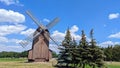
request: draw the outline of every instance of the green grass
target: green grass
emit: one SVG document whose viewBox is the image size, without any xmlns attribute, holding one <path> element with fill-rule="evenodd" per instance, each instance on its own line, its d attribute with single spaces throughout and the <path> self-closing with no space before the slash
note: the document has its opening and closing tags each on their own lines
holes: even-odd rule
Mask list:
<svg viewBox="0 0 120 68">
<path fill-rule="evenodd" d="M 0 68 L 54 68 L 53 65 L 56 64 L 56 60 L 54 60 L 54 59 L 49 62 L 39 62 L 27 63 L 27 59 L 25 58 L 0 58 Z"/>
<path fill-rule="evenodd" d="M 28 59 L 24 58 L 0 58 L 0 62 L 9 62 L 22 61 L 26 61 Z"/>
<path fill-rule="evenodd" d="M 27 58 L 0 58 L 0 68 L 54 68 L 53 65 L 55 65 L 57 61 L 54 59 L 53 59 L 49 62 L 37 62 L 31 63 L 27 63 Z M 109 68 L 120 68 L 120 62 L 105 62 L 106 64 L 105 65 Z M 88 68 L 90 68 L 89 66 Z"/>
<path fill-rule="evenodd" d="M 109 68 L 120 68 L 120 62 L 106 62 L 106 66 Z"/>
</svg>

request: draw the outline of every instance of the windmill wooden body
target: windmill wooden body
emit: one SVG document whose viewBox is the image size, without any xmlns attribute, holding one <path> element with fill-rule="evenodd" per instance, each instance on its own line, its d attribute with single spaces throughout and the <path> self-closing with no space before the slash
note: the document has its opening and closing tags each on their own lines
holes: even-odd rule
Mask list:
<svg viewBox="0 0 120 68">
<path fill-rule="evenodd" d="M 49 48 L 49 31 L 47 30 L 44 31 L 46 32 L 41 32 L 41 33 L 37 38 L 33 40 L 32 48 L 33 49 L 29 50 L 28 55 L 28 61 L 32 61 L 43 62 L 50 61 L 48 60 L 52 58 L 52 53 L 50 49 Z M 34 34 L 38 34 L 36 33 L 39 32 L 40 28 L 38 28 L 35 32 Z"/>
<path fill-rule="evenodd" d="M 50 36 L 48 29 L 49 29 L 55 25 L 58 21 L 60 19 L 56 18 L 51 22 L 47 25 L 45 26 L 44 26 L 35 19 L 29 11 L 27 11 L 27 13 L 38 26 L 38 27 L 35 32 L 34 31 L 33 38 L 32 49 L 29 50 L 28 55 L 28 61 L 42 62 L 46 62 L 50 60 L 52 57 L 52 52 L 49 48 L 49 42 L 50 38 L 56 45 L 56 43 Z"/>
</svg>

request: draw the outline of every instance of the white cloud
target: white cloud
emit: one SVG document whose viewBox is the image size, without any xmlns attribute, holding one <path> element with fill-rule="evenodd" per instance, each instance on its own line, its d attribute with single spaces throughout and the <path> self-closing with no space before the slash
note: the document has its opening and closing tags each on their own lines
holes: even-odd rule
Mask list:
<svg viewBox="0 0 120 68">
<path fill-rule="evenodd" d="M 23 30 L 20 34 L 27 36 L 33 34 L 35 31 L 35 29 L 29 28 L 28 30 L 24 31 Z"/>
<path fill-rule="evenodd" d="M 57 31 L 54 31 L 51 35 L 51 37 L 57 41 L 58 42 L 62 42 L 65 36 L 66 32 L 67 31 L 63 32 L 60 32 L 56 30 Z M 80 29 L 75 25 L 71 27 L 70 30 L 72 38 L 74 37 L 76 41 L 80 40 L 81 38 L 81 36 L 75 33 Z"/>
<path fill-rule="evenodd" d="M 0 2 L 1 2 L 9 6 L 10 5 L 14 4 L 15 5 L 23 6 L 24 5 L 20 4 L 19 0 L 0 0 Z"/>
<path fill-rule="evenodd" d="M 11 51 L 20 52 L 31 49 L 32 45 L 31 47 L 32 44 L 31 43 L 24 48 L 22 47 L 23 46 L 18 43 L 20 40 L 18 39 L 9 39 L 5 37 L 0 37 L 0 52 L 3 51 Z"/>
<path fill-rule="evenodd" d="M 75 38 L 75 40 L 80 40 L 81 38 L 81 36 L 75 33 L 80 29 L 75 25 L 73 25 L 70 29 L 71 34 L 72 38 Z"/>
<path fill-rule="evenodd" d="M 78 31 L 80 29 L 75 25 L 73 25 L 70 30 L 71 33 L 74 33 Z"/>
<path fill-rule="evenodd" d="M 0 9 L 0 23 L 2 23 L 6 22 L 15 24 L 22 23 L 25 21 L 25 16 L 22 14 L 18 12 L 16 12 L 12 10 Z"/>
<path fill-rule="evenodd" d="M 0 35 L 0 42 L 8 42 L 8 39 L 5 37 L 1 37 Z"/>
<path fill-rule="evenodd" d="M 107 37 L 112 38 L 120 38 L 120 32 L 119 32 L 115 34 L 111 34 L 110 36 Z"/>
<path fill-rule="evenodd" d="M 120 44 L 120 42 L 114 42 L 110 41 L 106 41 L 99 44 L 99 46 L 103 47 L 107 47 L 108 45 L 112 46 L 110 45 Z"/>
<path fill-rule="evenodd" d="M 26 31 L 24 32 L 23 31 L 26 27 L 22 25 L 13 25 L 7 26 L 9 25 L 4 25 L 4 27 L 0 27 L 0 29 L 3 29 L 1 30 L 0 31 L 1 31 L 0 34 L 1 34 L 0 39 L 0 49 L 1 47 L 0 51 L 12 51 L 19 52 L 31 49 L 32 42 L 31 44 L 31 41 L 28 45 L 27 44 L 25 48 L 21 47 L 23 46 L 19 44 L 21 40 L 19 39 L 13 38 L 9 38 L 5 37 L 6 35 L 14 33 L 16 33 L 20 32 L 18 33 L 23 32 L 23 34 L 26 34 L 24 33 L 27 32 L 26 33 L 33 30 L 34 29 L 29 29 Z M 8 29 L 8 30 L 7 31 L 7 29 Z M 24 39 L 24 41 L 25 41 L 25 40 Z"/>
<path fill-rule="evenodd" d="M 16 45 L 18 46 L 12 45 L 1 45 L 0 43 L 0 52 L 3 51 L 9 51 L 20 52 L 26 50 L 24 49 L 20 46 Z"/>
<path fill-rule="evenodd" d="M 43 22 L 45 22 L 49 23 L 51 21 L 49 19 L 45 18 L 44 17 Z"/>
<path fill-rule="evenodd" d="M 0 36 L 4 36 L 15 33 L 18 33 L 24 30 L 25 28 L 26 30 L 26 26 L 22 25 L 3 25 L 1 26 L 0 27 Z"/>
<path fill-rule="evenodd" d="M 1 37 L 0 35 L 0 52 L 3 51 L 15 51 L 19 52 L 23 50 L 22 48 L 23 47 L 17 44 L 19 43 L 16 43 L 20 40 L 16 39 L 9 39 L 6 37 Z"/>
<path fill-rule="evenodd" d="M 58 48 L 60 47 L 54 44 L 50 44 L 49 46 L 49 50 L 50 49 L 55 52 L 58 53 L 59 53 L 60 50 Z"/>
<path fill-rule="evenodd" d="M 58 30 L 54 31 L 51 35 L 51 36 L 60 46 L 61 42 L 63 41 L 66 34 L 66 30 L 65 32 L 60 32 Z M 75 33 L 80 29 L 75 25 L 71 27 L 70 30 L 72 38 L 74 37 L 76 41 L 79 41 L 81 38 L 81 36 Z M 50 42 L 50 46 L 49 46 L 51 50 L 56 51 L 54 52 L 59 53 L 59 49 L 57 48 L 61 47 L 56 45 L 57 44 L 51 43 Z M 51 42 L 52 42 L 52 41 L 51 40 Z M 60 44 L 59 44 L 59 43 L 60 43 Z"/>
<path fill-rule="evenodd" d="M 4 37 L 0 36 L 0 43 L 11 43 L 18 44 L 19 40 L 20 41 L 22 40 L 11 38 L 12 39 L 7 39 L 9 38 L 2 36 Z"/>
<path fill-rule="evenodd" d="M 115 19 L 119 17 L 120 15 L 119 13 L 111 13 L 113 14 L 109 14 L 109 19 Z"/>
<path fill-rule="evenodd" d="M 51 36 L 52 38 L 58 42 L 62 42 L 63 38 L 64 40 L 65 33 L 60 32 L 58 31 L 54 31 Z"/>
<path fill-rule="evenodd" d="M 10 41 L 7 41 L 11 43 L 12 42 L 18 44 L 18 42 L 21 40 L 17 39 L 7 39 Z"/>
</svg>

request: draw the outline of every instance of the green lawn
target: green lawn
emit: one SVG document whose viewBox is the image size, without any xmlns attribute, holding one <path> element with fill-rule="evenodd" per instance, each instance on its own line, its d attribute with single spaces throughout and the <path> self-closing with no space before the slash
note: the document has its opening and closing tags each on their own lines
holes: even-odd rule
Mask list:
<svg viewBox="0 0 120 68">
<path fill-rule="evenodd" d="M 55 65 L 57 61 L 54 59 L 53 59 L 49 62 L 37 62 L 31 63 L 27 63 L 27 59 L 25 58 L 0 58 L 0 68 L 54 68 L 53 65 Z M 106 62 L 106 66 L 109 68 L 120 68 L 120 62 Z"/>
</svg>

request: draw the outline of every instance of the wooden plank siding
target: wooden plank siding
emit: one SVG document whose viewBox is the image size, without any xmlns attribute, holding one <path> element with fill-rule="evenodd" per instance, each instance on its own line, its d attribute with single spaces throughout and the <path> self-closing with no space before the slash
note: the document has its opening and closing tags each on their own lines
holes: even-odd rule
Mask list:
<svg viewBox="0 0 120 68">
<path fill-rule="evenodd" d="M 33 40 L 32 48 L 33 49 L 29 50 L 28 57 L 28 61 L 42 62 L 46 62 L 50 60 L 52 57 L 52 53 L 49 49 L 49 31 L 45 30 L 47 31 L 43 31 L 37 38 Z M 36 33 L 39 31 L 37 31 L 39 28 L 36 30 L 35 34 Z"/>
</svg>

